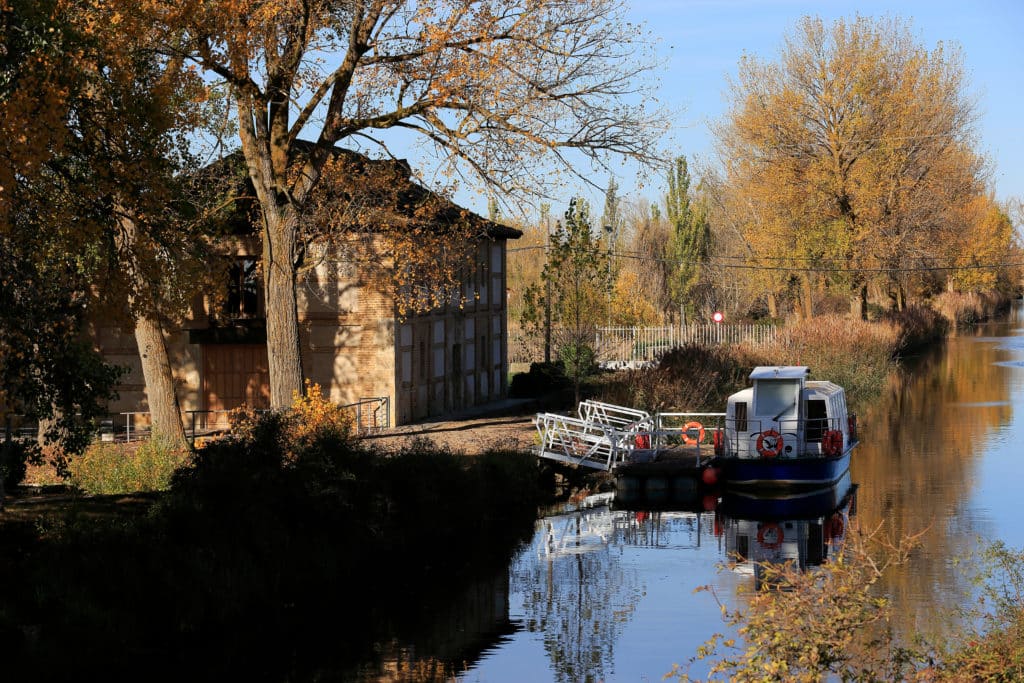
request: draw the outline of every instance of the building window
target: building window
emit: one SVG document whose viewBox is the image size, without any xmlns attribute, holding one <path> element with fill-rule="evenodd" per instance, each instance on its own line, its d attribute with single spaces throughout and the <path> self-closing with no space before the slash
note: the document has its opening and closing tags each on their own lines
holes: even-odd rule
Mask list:
<svg viewBox="0 0 1024 683">
<path fill-rule="evenodd" d="M 228 319 L 263 317 L 260 305 L 260 285 L 258 275 L 258 261 L 254 258 L 242 258 L 233 262 L 229 268 L 229 278 L 226 301 L 224 307 L 224 315 Z"/>
</svg>

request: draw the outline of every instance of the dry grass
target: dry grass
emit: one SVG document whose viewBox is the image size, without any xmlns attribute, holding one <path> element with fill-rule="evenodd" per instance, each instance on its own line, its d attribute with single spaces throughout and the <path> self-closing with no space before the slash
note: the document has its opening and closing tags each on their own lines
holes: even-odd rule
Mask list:
<svg viewBox="0 0 1024 683">
<path fill-rule="evenodd" d="M 784 365 L 804 365 L 810 367 L 813 378 L 829 380 L 845 388 L 850 404 L 855 408 L 864 406 L 883 386 L 901 345 L 902 333 L 900 326 L 890 322 L 869 323 L 835 315 L 829 315 L 802 322 L 787 328 L 786 333 L 777 336 L 774 344 L 761 352 L 771 359 L 771 364 Z"/>
<path fill-rule="evenodd" d="M 933 298 L 932 306 L 954 325 L 968 325 L 987 320 L 996 315 L 1001 307 L 1005 302 L 1003 297 L 994 293 L 970 293 L 952 292 L 946 291 Z"/>
</svg>

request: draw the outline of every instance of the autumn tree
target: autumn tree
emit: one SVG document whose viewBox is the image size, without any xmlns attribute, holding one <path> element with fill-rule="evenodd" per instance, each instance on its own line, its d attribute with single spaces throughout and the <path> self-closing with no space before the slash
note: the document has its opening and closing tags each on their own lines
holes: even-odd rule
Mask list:
<svg viewBox="0 0 1024 683">
<path fill-rule="evenodd" d="M 593 368 L 595 361 L 594 339 L 597 326 L 604 323 L 608 308 L 609 264 L 607 250 L 600 237 L 595 236 L 586 200 L 578 198 L 572 200 L 564 216 L 564 223 L 559 223 L 551 234 L 546 263 L 540 277 L 541 282 L 529 286 L 525 292 L 524 323 L 536 329 L 545 324 L 543 316 L 550 315 L 552 335 L 559 357 L 565 363 L 567 375 L 573 380 L 576 398 L 578 403 L 582 380 Z"/>
<path fill-rule="evenodd" d="M 743 57 L 731 93 L 731 110 L 717 131 L 729 192 L 751 209 L 752 220 L 743 227 L 755 264 L 792 265 L 791 276 L 799 281 L 804 312 L 813 313 L 811 295 L 824 287 L 850 296 L 852 315 L 865 316 L 868 286 L 873 278 L 907 269 L 914 259 L 934 256 L 934 247 L 957 209 L 982 191 L 983 162 L 974 150 L 974 105 L 967 93 L 960 52 L 940 44 L 930 51 L 916 44 L 905 21 L 858 17 L 826 25 L 820 18 L 804 18 L 786 40 L 777 62 L 764 62 L 752 56 Z"/>
<path fill-rule="evenodd" d="M 154 430 L 181 448 L 187 446 L 164 337 L 165 320 L 186 308 L 191 292 L 203 282 L 202 248 L 193 193 L 184 186 L 190 169 L 187 136 L 200 122 L 206 90 L 197 75 L 155 52 L 148 25 L 90 0 L 57 0 L 40 16 L 37 4 L 11 5 L 8 17 L 24 22 L 42 22 L 41 38 L 31 43 L 37 53 L 64 61 L 53 82 L 37 83 L 31 77 L 19 83 L 2 102 L 6 121 L 23 121 L 32 130 L 35 111 L 49 111 L 48 128 L 39 138 L 43 144 L 34 158 L 18 153 L 19 137 L 5 148 L 13 185 L 9 197 L 19 209 L 17 217 L 4 211 L 6 227 L 47 243 L 37 254 L 40 259 L 55 258 L 80 264 L 70 295 L 88 305 L 90 316 L 99 315 L 135 331 Z M 35 84 L 39 89 L 26 94 L 25 89 Z M 29 62 L 47 62 L 37 56 Z"/>
<path fill-rule="evenodd" d="M 295 276 L 306 257 L 299 245 L 300 215 L 323 176 L 336 144 L 387 146 L 390 128 L 417 136 L 451 173 L 482 181 L 499 194 L 543 191 L 545 160 L 574 172 L 584 158 L 600 164 L 611 154 L 651 161 L 664 120 L 640 106 L 647 85 L 643 35 L 625 19 L 621 0 L 440 0 L 348 0 L 216 2 L 149 0 L 131 5 L 165 30 L 166 52 L 186 58 L 231 88 L 242 149 L 261 210 L 262 249 L 272 407 L 284 407 L 303 386 Z M 313 141 L 312 149 L 297 169 L 292 166 L 300 136 Z"/>
<path fill-rule="evenodd" d="M 46 424 L 44 438 L 71 452 L 84 448 L 93 434 L 95 418 L 103 414 L 118 372 L 104 363 L 82 334 L 99 260 L 87 218 L 76 225 L 68 222 L 68 209 L 78 197 L 63 190 L 65 178 L 74 178 L 80 170 L 73 164 L 49 165 L 50 160 L 62 153 L 69 139 L 65 124 L 70 98 L 81 89 L 81 73 L 66 67 L 67 55 L 82 47 L 83 39 L 74 29 L 68 8 L 57 2 L 0 2 L 0 143 L 0 417 L 8 428 L 12 412 Z M 10 466 L 14 448 L 7 434 L 0 450 L 0 470 Z M 0 475 L 0 505 L 4 494 Z M 75 241 L 72 232 L 81 232 Z"/>
<path fill-rule="evenodd" d="M 623 202 L 620 212 L 621 227 L 620 246 L 624 253 L 618 260 L 618 266 L 613 272 L 612 318 L 619 325 L 656 325 L 661 324 L 672 308 L 668 294 L 668 287 L 670 263 L 665 256 L 670 235 L 667 223 L 661 218 L 660 210 L 641 200 Z"/>
</svg>

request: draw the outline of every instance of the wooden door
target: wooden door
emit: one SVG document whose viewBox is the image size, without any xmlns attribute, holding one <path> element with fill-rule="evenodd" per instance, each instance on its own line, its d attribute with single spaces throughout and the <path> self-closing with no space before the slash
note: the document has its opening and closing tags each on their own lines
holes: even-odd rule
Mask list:
<svg viewBox="0 0 1024 683">
<path fill-rule="evenodd" d="M 230 345 L 205 345 L 203 349 L 203 392 L 205 409 L 209 411 L 227 411 L 244 405 L 256 409 L 265 409 L 270 407 L 269 372 L 266 346 L 262 344 L 234 344 Z M 224 413 L 213 413 L 209 415 L 210 422 L 226 422 Z"/>
</svg>

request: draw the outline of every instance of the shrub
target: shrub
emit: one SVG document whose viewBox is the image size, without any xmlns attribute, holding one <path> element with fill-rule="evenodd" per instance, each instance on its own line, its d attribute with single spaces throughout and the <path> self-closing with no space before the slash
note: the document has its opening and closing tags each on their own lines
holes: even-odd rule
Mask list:
<svg viewBox="0 0 1024 683">
<path fill-rule="evenodd" d="M 580 378 L 589 376 L 597 370 L 596 353 L 590 345 L 583 342 L 571 342 L 559 348 L 559 359 L 563 363 L 567 377 Z"/>
<path fill-rule="evenodd" d="M 157 435 L 151 440 L 134 444 L 95 443 L 88 447 L 84 453 L 69 462 L 70 483 L 88 494 L 122 494 L 146 491 L 165 490 L 170 484 L 172 473 L 188 461 L 190 455 L 185 451 L 174 449 Z"/>
<path fill-rule="evenodd" d="M 38 450 L 19 440 L 11 440 L 0 443 L 0 475 L 3 479 L 3 487 L 12 488 L 21 484 L 25 477 L 29 461 L 38 460 Z"/>
<path fill-rule="evenodd" d="M 912 549 L 919 545 L 922 533 L 894 540 L 877 528 L 864 534 L 856 528 L 847 537 L 844 547 L 819 571 L 802 571 L 795 562 L 762 564 L 762 587 L 751 596 L 747 607 L 730 610 L 721 605 L 727 624 L 737 628 L 741 642 L 715 634 L 690 661 L 710 660 L 712 676 L 726 675 L 728 680 L 752 681 L 905 680 L 926 662 L 925 652 L 912 650 L 897 641 L 889 623 L 892 608 L 886 596 L 879 594 L 878 584 L 888 567 L 907 562 Z M 675 667 L 669 674 L 685 681 L 691 680 L 684 667 Z"/>
<path fill-rule="evenodd" d="M 518 373 L 513 376 L 509 390 L 510 396 L 514 398 L 537 398 L 549 393 L 566 390 L 571 386 L 571 382 L 566 376 L 563 364 L 559 362 L 553 363 L 534 362 L 530 364 L 529 373 Z"/>
<path fill-rule="evenodd" d="M 318 439 L 328 438 L 345 442 L 349 441 L 355 430 L 353 414 L 326 398 L 319 384 L 310 382 L 307 378 L 305 395 L 293 392 L 293 404 L 290 409 L 276 414 L 273 423 L 275 431 L 286 460 L 294 460 L 302 449 L 311 445 Z M 250 408 L 244 406 L 230 412 L 231 438 L 244 441 L 256 438 L 256 433 L 264 417 Z"/>
<path fill-rule="evenodd" d="M 949 322 L 945 317 L 934 309 L 927 306 L 913 305 L 902 311 L 890 311 L 883 316 L 883 320 L 897 326 L 899 333 L 897 348 L 900 353 L 906 353 L 942 339 L 947 335 L 950 327 Z"/>
<path fill-rule="evenodd" d="M 664 412 L 720 408 L 729 394 L 744 385 L 751 368 L 766 361 L 747 350 L 724 347 L 704 347 L 693 343 L 669 351 L 663 355 L 655 368 L 619 371 L 604 378 L 597 392 L 600 400 L 650 411 Z"/>
<path fill-rule="evenodd" d="M 1009 303 L 1005 297 L 995 293 L 983 293 L 946 291 L 933 298 L 933 306 L 940 313 L 952 324 L 956 326 L 970 325 L 990 319 Z"/>
</svg>

